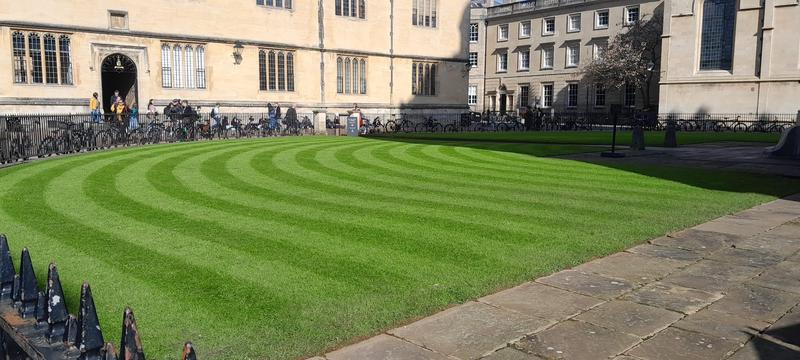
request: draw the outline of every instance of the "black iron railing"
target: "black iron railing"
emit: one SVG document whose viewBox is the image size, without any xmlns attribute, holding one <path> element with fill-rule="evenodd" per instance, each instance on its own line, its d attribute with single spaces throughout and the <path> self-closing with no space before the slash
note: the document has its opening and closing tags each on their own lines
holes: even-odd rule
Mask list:
<svg viewBox="0 0 800 360">
<path fill-rule="evenodd" d="M 88 283 L 84 283 L 81 288 L 79 312 L 75 316 L 68 313 L 66 301 L 56 265 L 52 263 L 48 266 L 47 282 L 43 292 L 40 288 L 35 273 L 30 253 L 27 248 L 23 249 L 20 262 L 19 274 L 15 269 L 7 240 L 4 235 L 0 235 L 0 359 L 24 360 L 144 360 L 145 356 L 134 314 L 130 308 L 124 309 L 120 347 L 118 354 L 113 344 L 105 342 L 96 309 L 91 289 Z M 186 342 L 181 355 L 182 360 L 197 360 L 193 346 L 190 342 Z"/>
<path fill-rule="evenodd" d="M 170 142 L 274 136 L 299 135 L 314 134 L 313 114 L 297 114 L 296 119 L 282 118 L 273 120 L 265 113 L 224 113 L 214 116 L 207 114 L 153 115 L 106 115 L 97 117 L 87 114 L 53 115 L 0 115 L 0 163 L 8 163 L 55 155 L 89 151 L 114 147 Z"/>
<path fill-rule="evenodd" d="M 386 119 L 379 117 L 368 119 L 366 133 L 418 132 L 475 132 L 498 131 L 576 131 L 609 130 L 614 126 L 609 112 L 545 112 L 533 111 L 532 116 L 528 117 L 511 114 L 502 115 L 494 113 L 432 114 L 402 114 Z M 674 122 L 677 131 L 742 132 L 772 132 L 779 133 L 796 124 L 800 115 L 793 114 L 660 114 L 628 111 L 620 114 L 617 121 L 618 128 L 628 130 L 638 125 L 646 130 L 657 131 L 664 130 L 669 122 Z"/>
</svg>

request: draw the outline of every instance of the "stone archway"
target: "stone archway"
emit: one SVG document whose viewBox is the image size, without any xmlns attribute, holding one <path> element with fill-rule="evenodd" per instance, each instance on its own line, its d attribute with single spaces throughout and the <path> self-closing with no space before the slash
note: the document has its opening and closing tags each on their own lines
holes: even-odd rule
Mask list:
<svg viewBox="0 0 800 360">
<path fill-rule="evenodd" d="M 119 91 L 120 95 L 128 105 L 138 104 L 138 94 L 137 67 L 134 61 L 129 57 L 120 53 L 116 53 L 107 56 L 103 59 L 101 67 L 102 91 L 102 99 L 104 110 L 110 113 L 111 103 L 111 99 L 115 90 Z"/>
</svg>

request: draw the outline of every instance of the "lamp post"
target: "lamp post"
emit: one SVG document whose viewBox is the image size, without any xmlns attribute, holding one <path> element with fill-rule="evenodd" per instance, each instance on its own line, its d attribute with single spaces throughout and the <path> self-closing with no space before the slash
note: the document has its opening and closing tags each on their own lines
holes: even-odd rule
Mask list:
<svg viewBox="0 0 800 360">
<path fill-rule="evenodd" d="M 234 59 L 234 63 L 237 65 L 241 64 L 242 58 L 242 54 L 244 47 L 241 41 L 236 41 L 233 48 L 233 53 L 232 55 Z"/>
</svg>

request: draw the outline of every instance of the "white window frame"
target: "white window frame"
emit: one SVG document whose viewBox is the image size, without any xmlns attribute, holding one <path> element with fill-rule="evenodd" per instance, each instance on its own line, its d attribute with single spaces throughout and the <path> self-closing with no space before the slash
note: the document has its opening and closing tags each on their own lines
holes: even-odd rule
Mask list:
<svg viewBox="0 0 800 360">
<path fill-rule="evenodd" d="M 580 44 L 576 42 L 571 43 L 566 43 L 566 53 L 565 66 L 569 68 L 578 67 L 580 64 Z M 575 57 L 574 61 L 573 63 L 573 57 Z"/>
<path fill-rule="evenodd" d="M 519 23 L 519 32 L 518 37 L 521 39 L 530 38 L 531 36 L 531 22 L 529 21 L 523 21 Z M 522 30 L 527 29 L 527 33 Z"/>
<path fill-rule="evenodd" d="M 498 25 L 497 40 L 499 42 L 506 41 L 508 40 L 508 36 L 509 26 L 508 24 L 500 24 L 502 25 Z"/>
<path fill-rule="evenodd" d="M 599 10 L 595 11 L 594 28 L 594 29 L 598 30 L 603 29 L 607 29 L 609 28 L 610 18 L 610 13 L 609 9 L 601 9 L 603 10 Z M 605 14 L 606 24 L 601 26 L 600 21 L 600 15 L 604 13 Z"/>
<path fill-rule="evenodd" d="M 593 59 L 598 61 L 605 50 L 605 48 L 606 44 L 595 43 L 594 45 L 593 43 Z"/>
<path fill-rule="evenodd" d="M 544 70 L 548 70 L 553 69 L 554 61 L 554 48 L 553 44 L 548 46 L 542 47 L 541 54 L 542 54 L 541 61 L 541 65 L 540 69 Z M 548 52 L 551 55 L 548 57 Z M 548 63 L 548 59 L 549 57 L 549 66 Z"/>
<path fill-rule="evenodd" d="M 640 6 L 638 5 L 633 5 L 631 6 L 626 6 L 623 13 L 624 13 L 624 24 L 629 26 L 634 24 L 637 20 L 638 21 L 641 15 L 640 10 Z M 636 9 L 636 20 L 632 21 L 631 21 L 629 17 L 629 13 L 631 9 Z"/>
<path fill-rule="evenodd" d="M 569 83 L 567 83 L 566 95 L 567 95 L 566 107 L 569 108 L 577 108 L 579 99 L 579 83 L 573 82 Z M 571 87 L 575 89 L 575 92 L 574 103 L 571 103 L 572 99 L 572 95 L 570 92 Z"/>
<path fill-rule="evenodd" d="M 530 49 L 526 49 L 518 52 L 518 70 L 525 71 L 530 70 Z M 527 65 L 525 65 L 524 66 L 523 55 L 527 55 Z"/>
<path fill-rule="evenodd" d="M 556 19 L 557 18 L 553 17 L 542 18 L 542 36 L 548 36 L 555 35 L 556 29 Z M 552 22 L 552 30 L 548 30 L 548 26 L 547 25 L 551 20 Z"/>
<path fill-rule="evenodd" d="M 470 52 L 469 55 L 469 59 L 470 67 L 472 68 L 476 68 L 478 67 L 479 57 L 478 52 Z"/>
<path fill-rule="evenodd" d="M 470 26 L 469 38 L 469 42 L 473 43 L 477 43 L 479 40 L 479 24 L 477 23 L 471 23 Z"/>
<path fill-rule="evenodd" d="M 520 107 L 523 107 L 528 105 L 530 101 L 530 84 L 526 83 L 522 84 L 519 84 L 518 88 L 519 94 L 517 97 L 517 100 Z M 524 93 L 523 88 L 527 90 L 526 98 L 525 101 L 523 95 Z"/>
<path fill-rule="evenodd" d="M 477 105 L 477 85 L 469 85 L 468 88 L 468 105 Z"/>
<path fill-rule="evenodd" d="M 499 73 L 503 73 L 508 71 L 508 54 L 507 52 L 497 53 L 497 72 Z M 505 58 L 505 61 L 501 60 Z"/>
<path fill-rule="evenodd" d="M 541 104 L 543 108 L 552 108 L 555 101 L 554 84 L 552 83 L 542 83 L 542 99 Z M 550 91 L 549 98 L 549 104 L 547 104 L 548 96 L 547 91 L 548 87 Z"/>
<path fill-rule="evenodd" d="M 593 87 L 594 95 L 593 104 L 594 102 L 594 107 L 596 107 L 601 108 L 606 106 L 607 102 L 607 95 L 608 95 L 606 87 L 599 83 L 595 83 Z M 598 104 L 598 89 L 602 89 L 603 100 L 603 104 Z"/>
<path fill-rule="evenodd" d="M 569 14 L 567 18 L 567 32 L 573 33 L 576 32 L 580 32 L 581 30 L 581 14 L 579 13 L 575 13 L 573 14 Z M 574 19 L 577 18 L 577 27 L 573 27 L 573 19 Z"/>
</svg>

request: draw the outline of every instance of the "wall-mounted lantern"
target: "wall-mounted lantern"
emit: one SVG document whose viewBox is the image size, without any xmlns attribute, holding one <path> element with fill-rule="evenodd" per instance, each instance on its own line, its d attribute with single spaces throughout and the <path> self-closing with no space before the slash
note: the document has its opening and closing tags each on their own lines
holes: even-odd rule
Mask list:
<svg viewBox="0 0 800 360">
<path fill-rule="evenodd" d="M 237 65 L 241 64 L 242 58 L 242 54 L 244 47 L 241 41 L 236 41 L 233 50 L 234 48 L 233 53 L 232 55 L 234 59 L 235 64 Z"/>
</svg>

